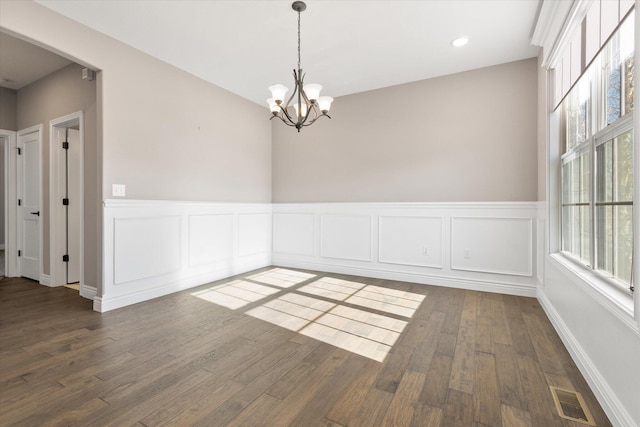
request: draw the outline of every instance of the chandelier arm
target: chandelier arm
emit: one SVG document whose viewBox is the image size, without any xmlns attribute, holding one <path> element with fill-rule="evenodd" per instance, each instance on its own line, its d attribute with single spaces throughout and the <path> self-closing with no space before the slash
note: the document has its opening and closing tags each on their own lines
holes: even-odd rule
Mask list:
<svg viewBox="0 0 640 427">
<path fill-rule="evenodd" d="M 288 113 L 286 109 L 286 105 L 284 108 L 281 106 L 280 105 L 281 111 L 286 118 L 290 123 L 295 123 L 292 119 L 290 115 Z M 285 117 L 280 116 L 281 120 L 282 120 L 286 123 L 287 123 L 284 118 Z"/>
<path fill-rule="evenodd" d="M 300 122 L 301 126 L 307 126 L 311 124 L 317 120 L 318 116 L 317 109 L 316 109 L 314 104 L 306 104 L 308 105 L 307 109 L 307 113 L 303 120 Z M 311 115 L 312 110 L 314 114 L 314 117 L 312 121 L 307 124 L 305 124 Z"/>
<path fill-rule="evenodd" d="M 330 119 L 332 118 L 327 114 L 323 114 L 325 113 L 321 114 L 320 114 L 315 117 L 314 118 L 312 121 L 303 125 L 304 127 L 309 126 L 316 122 L 319 118 L 324 117 L 326 117 Z"/>
<path fill-rule="evenodd" d="M 309 126 L 316 122 L 321 116 L 322 118 L 322 114 L 318 114 L 318 112 L 316 108 L 314 108 L 314 118 L 309 122 L 303 125 L 305 126 Z"/>
<path fill-rule="evenodd" d="M 291 127 L 295 127 L 296 125 L 295 123 L 286 121 L 283 117 L 279 116 L 272 116 L 272 118 L 271 119 L 276 117 L 281 120 L 284 124 Z"/>
<path fill-rule="evenodd" d="M 293 73 L 295 82 L 295 86 L 293 91 L 291 95 L 288 99 L 284 106 L 285 109 L 289 107 L 291 103 L 291 102 L 295 96 L 298 89 L 298 75 L 296 74 L 296 70 L 293 70 Z"/>
<path fill-rule="evenodd" d="M 297 91 L 298 111 L 296 112 L 297 116 L 298 123 L 304 123 L 304 120 L 301 120 L 302 112 L 302 97 L 304 93 L 303 88 L 303 77 L 300 69 L 298 75 L 300 76 L 300 80 L 296 83 L 297 87 Z M 305 117 L 306 118 L 307 117 L 309 112 L 307 111 Z M 305 105 L 305 106 L 308 110 L 308 106 Z"/>
</svg>

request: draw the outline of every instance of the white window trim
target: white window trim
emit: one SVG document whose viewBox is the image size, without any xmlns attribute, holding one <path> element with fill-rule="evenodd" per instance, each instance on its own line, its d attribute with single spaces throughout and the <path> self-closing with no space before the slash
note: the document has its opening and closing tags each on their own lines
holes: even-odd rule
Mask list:
<svg viewBox="0 0 640 427">
<path fill-rule="evenodd" d="M 552 152 L 561 153 L 561 142 L 549 136 L 561 130 L 565 112 L 560 108 L 549 107 L 548 161 L 550 161 L 547 172 L 549 202 L 547 206 L 549 222 L 549 259 L 578 286 L 614 316 L 636 333 L 640 335 L 640 294 L 637 290 L 637 279 L 640 266 L 636 265 L 639 258 L 637 252 L 634 256 L 633 274 L 636 292 L 631 292 L 626 285 L 606 277 L 603 273 L 588 266 L 571 256 L 562 252 L 562 166 L 569 156 L 576 156 L 588 146 L 591 152 L 592 181 L 591 186 L 591 199 L 595 198 L 595 149 L 600 143 L 608 141 L 607 136 L 617 135 L 624 132 L 625 126 L 634 131 L 634 225 L 639 223 L 640 211 L 640 151 L 638 143 L 640 135 L 637 128 L 640 124 L 640 92 L 636 91 L 634 102 L 636 106 L 633 111 L 620 118 L 616 122 L 597 131 L 598 124 L 605 120 L 604 113 L 599 106 L 604 102 L 603 97 L 592 89 L 591 108 L 597 108 L 596 117 L 592 116 L 590 136 L 567 153 L 554 155 Z M 634 229 L 634 245 L 638 253 L 640 239 L 640 231 Z M 635 11 L 636 16 L 635 35 L 640 35 L 639 11 L 637 7 Z M 639 46 L 635 45 L 635 66 L 637 71 L 640 65 Z M 592 220 L 592 243 L 595 238 L 594 222 Z M 601 66 L 595 62 L 589 66 L 594 67 Z M 549 74 L 548 81 L 553 81 Z M 549 89 L 554 90 L 550 84 Z"/>
</svg>

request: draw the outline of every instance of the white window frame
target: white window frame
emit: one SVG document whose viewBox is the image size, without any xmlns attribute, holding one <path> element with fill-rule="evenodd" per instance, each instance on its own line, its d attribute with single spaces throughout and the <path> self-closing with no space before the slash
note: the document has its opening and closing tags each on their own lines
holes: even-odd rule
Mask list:
<svg viewBox="0 0 640 427">
<path fill-rule="evenodd" d="M 604 52 L 599 53 L 590 66 L 591 70 L 587 70 L 581 78 L 589 78 L 585 75 L 591 72 L 591 100 L 590 134 L 586 139 L 560 156 L 558 178 L 556 190 L 558 228 L 556 228 L 557 238 L 556 252 L 551 254 L 553 258 L 590 285 L 592 289 L 629 315 L 634 316 L 634 292 L 630 290 L 630 285 L 619 280 L 605 272 L 597 269 L 596 260 L 596 212 L 595 205 L 597 172 L 596 167 L 596 147 L 632 129 L 634 141 L 634 157 L 638 158 L 638 136 L 635 124 L 640 107 L 638 103 L 638 76 L 640 72 L 638 65 L 638 46 L 636 42 L 635 51 L 635 83 L 636 91 L 633 110 L 606 126 L 606 110 L 605 77 L 601 71 L 594 72 L 595 68 L 602 69 Z M 562 212 L 564 203 L 563 186 L 564 182 L 563 167 L 565 163 L 583 154 L 585 150 L 589 152 L 590 178 L 590 249 L 589 260 L 583 260 L 564 250 L 563 221 Z M 633 192 L 634 216 L 634 225 L 637 224 L 638 196 L 637 177 L 640 173 L 640 165 L 634 159 L 634 188 Z M 638 279 L 635 274 L 637 270 L 636 264 L 638 257 L 634 254 L 632 269 L 633 273 L 633 281 L 631 285 L 635 287 Z M 564 108 L 559 107 L 554 114 L 559 114 L 565 122 L 568 116 Z M 634 230 L 634 251 L 638 252 L 638 230 Z M 568 123 L 565 123 L 563 139 L 567 137 Z M 637 20 L 635 34 L 639 33 Z M 577 90 L 579 83 L 572 89 Z M 558 150 L 563 145 L 559 143 Z"/>
</svg>

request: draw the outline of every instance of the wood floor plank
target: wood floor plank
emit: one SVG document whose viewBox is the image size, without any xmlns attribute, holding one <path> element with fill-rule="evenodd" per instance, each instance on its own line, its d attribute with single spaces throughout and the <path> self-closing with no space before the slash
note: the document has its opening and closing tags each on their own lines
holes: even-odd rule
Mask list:
<svg viewBox="0 0 640 427">
<path fill-rule="evenodd" d="M 428 405 L 422 404 L 418 404 L 414 412 L 411 427 L 440 427 L 442 424 L 443 410 L 439 407 L 433 407 Z"/>
<path fill-rule="evenodd" d="M 491 294 L 492 296 L 491 312 L 490 316 L 492 320 L 492 336 L 494 343 L 498 344 L 511 345 L 513 341 L 512 340 L 509 324 L 506 316 L 505 305 L 503 295 L 495 294 Z"/>
<path fill-rule="evenodd" d="M 446 401 L 448 390 L 449 381 L 451 373 L 453 357 L 447 354 L 437 352 L 434 356 L 428 372 L 427 371 L 425 384 L 421 393 L 420 402 L 435 407 L 442 408 Z"/>
<path fill-rule="evenodd" d="M 206 426 L 218 424 L 224 424 L 230 421 L 262 394 L 264 393 L 292 369 L 301 363 L 319 363 L 328 357 L 334 349 L 330 346 L 323 344 L 319 344 L 312 352 L 307 355 L 303 354 L 294 354 L 290 357 L 280 360 L 278 364 L 265 371 L 262 375 L 226 399 L 219 405 L 212 408 L 209 412 L 198 418 L 198 422 L 189 424 Z"/>
<path fill-rule="evenodd" d="M 495 358 L 493 354 L 479 352 L 475 352 L 475 387 L 473 395 L 474 399 L 474 422 L 492 426 L 501 424 L 501 415 L 500 398 L 498 388 L 498 383 Z"/>
<path fill-rule="evenodd" d="M 492 319 L 487 316 L 476 316 L 475 345 L 475 350 L 480 352 L 491 353 L 495 353 L 494 346 Z"/>
<path fill-rule="evenodd" d="M 126 410 L 120 410 L 117 416 L 109 414 L 102 425 L 106 426 L 117 427 L 123 425 L 133 420 L 141 420 L 154 412 L 154 408 L 162 408 L 173 404 L 176 396 L 189 393 L 193 389 L 198 387 L 213 376 L 210 372 L 203 370 L 196 370 L 185 374 L 164 386 L 155 387 L 148 389 L 151 393 L 141 393 L 138 397 L 138 404 L 131 406 Z M 92 416 L 91 422 L 100 421 Z"/>
<path fill-rule="evenodd" d="M 347 388 L 350 386 L 363 370 L 369 366 L 367 360 L 361 357 L 355 356 L 350 356 L 328 379 L 323 386 L 316 392 L 311 400 L 300 410 L 298 414 L 288 425 L 297 425 L 304 426 L 319 425 L 326 418 L 325 414 L 327 414 Z"/>
<path fill-rule="evenodd" d="M 440 337 L 439 330 L 440 332 L 446 316 L 442 313 L 434 312 L 433 313 L 426 322 L 426 330 L 422 336 L 420 337 L 407 367 L 408 370 L 426 373 L 429 369 L 433 358 L 437 348 L 437 342 Z"/>
<path fill-rule="evenodd" d="M 520 306 L 521 297 L 509 296 L 503 296 L 503 300 L 505 301 L 505 313 L 512 342 L 516 354 L 526 356 L 533 359 L 537 358 L 536 354 L 523 318 Z"/>
<path fill-rule="evenodd" d="M 414 417 L 414 411 L 417 405 L 421 391 L 424 386 L 426 375 L 421 372 L 407 370 L 405 373 L 391 402 L 383 420 L 383 425 L 404 426 L 410 427 Z"/>
<path fill-rule="evenodd" d="M 496 363 L 500 401 L 508 405 L 525 410 L 528 410 L 527 400 L 527 396 L 525 395 L 515 352 L 512 346 L 501 344 L 496 344 Z"/>
<path fill-rule="evenodd" d="M 271 422 L 269 415 L 281 402 L 281 400 L 268 394 L 262 394 L 226 425 L 228 427 L 238 427 L 242 426 L 265 427 L 269 426 Z"/>
<path fill-rule="evenodd" d="M 559 385 L 581 392 L 599 427 L 611 425 L 536 299 L 325 273 L 269 267 L 106 313 L 93 313 L 91 301 L 81 298 L 76 290 L 46 287 L 23 279 L 0 280 L 0 425 L 98 425 L 175 426 L 274 425 L 346 427 L 400 425 L 423 426 L 512 426 L 579 427 L 557 417 L 548 386 Z M 383 360 L 357 354 L 248 315 L 245 308 L 233 310 L 194 296 L 200 291 L 239 282 L 278 288 L 273 297 L 299 298 L 310 295 L 299 289 L 318 281 L 346 286 L 370 286 L 366 294 L 376 299 L 376 307 L 404 297 L 416 310 L 411 318 L 317 296 L 317 300 L 342 309 L 321 320 L 347 340 L 354 333 L 354 342 L 361 343 L 364 335 L 386 340 L 393 334 L 354 322 L 383 321 L 381 315 L 394 320 L 386 325 L 394 334 L 398 319 L 407 322 Z M 271 299 L 266 297 L 246 307 L 255 308 Z"/>
<path fill-rule="evenodd" d="M 469 394 L 473 393 L 474 362 L 475 344 L 476 316 L 476 305 L 477 295 L 471 291 L 466 291 L 462 315 L 456 343 L 456 347 L 453 359 L 449 388 L 454 389 Z"/>
<path fill-rule="evenodd" d="M 141 421 L 145 426 L 157 426 L 161 425 L 182 426 L 193 425 L 221 406 L 229 399 L 243 389 L 242 385 L 231 382 L 221 384 L 214 379 L 204 383 L 200 387 L 193 390 L 188 394 L 178 395 L 171 405 L 160 408 L 144 417 Z"/>
<path fill-rule="evenodd" d="M 94 398 L 78 405 L 76 408 L 61 413 L 46 420 L 41 424 L 43 427 L 69 425 L 82 425 L 84 420 L 90 418 L 92 414 L 108 405 L 106 402 L 98 398 Z"/>
<path fill-rule="evenodd" d="M 393 398 L 393 394 L 383 390 L 374 387 L 370 389 L 360 407 L 357 414 L 349 424 L 349 427 L 364 427 L 383 426 L 382 421 Z"/>
<path fill-rule="evenodd" d="M 320 364 L 304 378 L 300 380 L 292 390 L 282 399 L 282 403 L 271 412 L 269 417 L 274 426 L 287 426 L 295 419 L 297 415 L 302 414 L 303 410 L 320 391 L 332 378 L 335 372 L 340 372 L 343 376 L 346 370 L 341 367 L 349 360 L 349 354 L 342 350 L 336 349 Z"/>
<path fill-rule="evenodd" d="M 452 334 L 441 332 L 439 336 L 438 342 L 436 350 L 437 351 L 443 354 L 453 356 L 455 352 L 455 348 L 457 339 L 457 334 Z"/>
<path fill-rule="evenodd" d="M 553 344 L 547 335 L 550 331 L 543 326 L 538 317 L 527 313 L 523 313 L 523 317 L 539 363 L 545 373 L 562 374 L 566 374 L 563 365 L 563 360 L 555 354 L 555 350 L 558 346 Z"/>
<path fill-rule="evenodd" d="M 474 419 L 473 402 L 473 395 L 453 389 L 449 389 L 447 399 L 443 409 L 443 418 L 442 425 L 449 427 L 467 427 L 472 425 Z"/>
<path fill-rule="evenodd" d="M 378 376 L 375 387 L 393 394 L 396 390 L 405 371 L 413 354 L 414 348 L 410 346 L 396 346 L 393 352 L 389 354 L 383 368 Z"/>
<path fill-rule="evenodd" d="M 501 404 L 502 427 L 533 427 L 532 424 L 530 415 L 527 411 L 505 404 Z"/>
<path fill-rule="evenodd" d="M 98 390 L 102 382 L 98 378 L 92 377 L 85 381 L 69 387 L 52 388 L 50 392 L 28 397 L 21 405 L 13 405 L 10 407 L 3 405 L 2 411 L 2 416 L 7 418 L 11 421 L 3 425 L 18 425 L 35 426 L 41 424 L 50 418 L 52 414 L 57 416 L 62 412 L 60 408 L 65 408 L 69 409 L 70 402 L 75 402 L 74 407 L 82 403 L 80 399 L 93 391 Z"/>
<path fill-rule="evenodd" d="M 538 363 L 532 359 L 525 356 L 517 356 L 518 367 L 522 380 L 523 388 L 525 393 L 528 397 L 528 406 L 533 426 L 543 425 L 547 426 L 562 425 L 562 421 L 555 411 L 555 406 L 542 369 Z"/>
<path fill-rule="evenodd" d="M 362 370 L 350 385 L 337 400 L 327 413 L 326 418 L 340 425 L 348 425 L 359 409 L 369 390 L 374 384 L 382 366 L 381 364 L 373 361 L 368 361 L 368 366 Z"/>
</svg>

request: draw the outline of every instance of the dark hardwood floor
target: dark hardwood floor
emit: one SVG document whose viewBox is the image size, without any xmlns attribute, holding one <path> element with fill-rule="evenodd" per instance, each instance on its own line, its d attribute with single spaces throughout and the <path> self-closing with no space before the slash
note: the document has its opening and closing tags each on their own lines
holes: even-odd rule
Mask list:
<svg viewBox="0 0 640 427">
<path fill-rule="evenodd" d="M 349 276 L 275 268 L 268 268 L 102 314 L 92 311 L 92 303 L 70 288 L 48 288 L 24 279 L 5 278 L 0 283 L 0 426 L 36 426 L 59 425 L 102 426 L 191 426 L 529 426 L 585 426 L 557 416 L 549 385 L 581 392 L 598 426 L 611 425 L 541 308 L 536 299 Z"/>
</svg>

